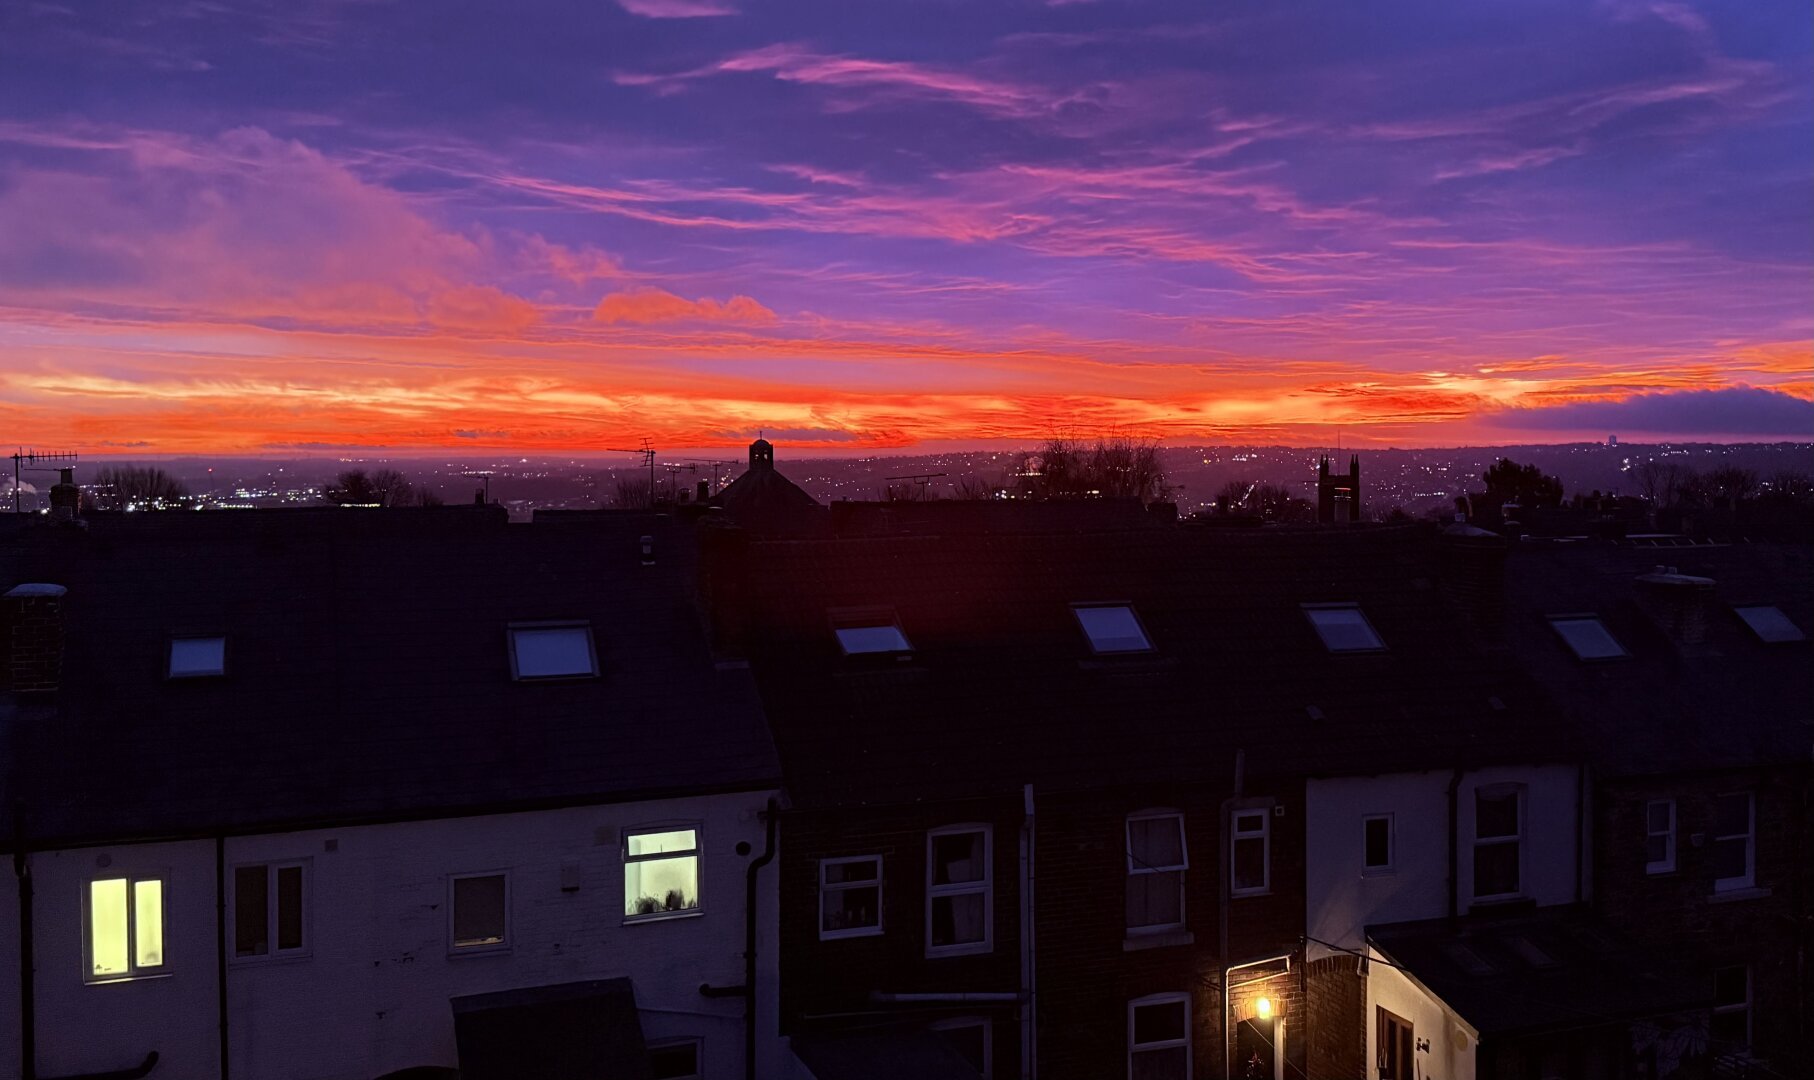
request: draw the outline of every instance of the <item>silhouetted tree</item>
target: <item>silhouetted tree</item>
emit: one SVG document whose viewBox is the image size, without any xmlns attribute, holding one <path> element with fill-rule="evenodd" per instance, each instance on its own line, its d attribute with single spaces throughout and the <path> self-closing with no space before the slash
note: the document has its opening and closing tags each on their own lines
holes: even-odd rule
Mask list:
<svg viewBox="0 0 1814 1080">
<path fill-rule="evenodd" d="M 963 501 L 979 501 L 993 499 L 1001 489 L 981 477 L 973 476 L 964 476 L 954 483 L 951 499 Z"/>
<path fill-rule="evenodd" d="M 1023 494 L 1039 499 L 1092 497 L 1137 498 L 1146 503 L 1167 498 L 1171 495 L 1156 441 L 1121 437 L 1099 440 L 1092 446 L 1072 438 L 1049 438 L 1038 451 L 1023 456 L 1020 470 Z"/>
<path fill-rule="evenodd" d="M 1683 481 L 1693 472 L 1677 463 L 1648 459 L 1639 464 L 1634 471 L 1641 495 L 1655 506 L 1672 506 L 1679 497 Z"/>
<path fill-rule="evenodd" d="M 181 504 L 189 498 L 189 491 L 183 483 L 160 468 L 143 466 L 123 465 L 104 467 L 96 471 L 86 496 L 90 506 L 97 508 L 122 510 L 130 506 L 141 508 L 170 508 Z"/>
<path fill-rule="evenodd" d="M 651 488 L 649 479 L 634 475 L 616 475 L 614 479 L 614 488 L 609 505 L 618 509 L 645 509 L 651 505 Z"/>
<path fill-rule="evenodd" d="M 1814 502 L 1814 478 L 1807 473 L 1793 470 L 1784 470 L 1773 474 L 1764 484 L 1766 490 L 1764 496 L 1799 503 Z"/>
<path fill-rule="evenodd" d="M 1501 459 L 1483 474 L 1488 496 L 1500 504 L 1515 502 L 1522 506 L 1559 506 L 1563 498 L 1563 486 L 1558 478 L 1544 474 L 1537 465 L 1520 465 L 1509 459 Z"/>
<path fill-rule="evenodd" d="M 1705 479 L 1707 493 L 1715 503 L 1732 508 L 1756 494 L 1758 490 L 1758 478 L 1755 471 L 1736 466 L 1722 466 L 1707 473 Z"/>
<path fill-rule="evenodd" d="M 384 468 L 368 473 L 362 469 L 347 470 L 340 473 L 333 482 L 323 486 L 321 495 L 329 501 L 339 505 L 390 507 L 400 507 L 417 504 L 415 487 L 395 469 Z"/>
</svg>

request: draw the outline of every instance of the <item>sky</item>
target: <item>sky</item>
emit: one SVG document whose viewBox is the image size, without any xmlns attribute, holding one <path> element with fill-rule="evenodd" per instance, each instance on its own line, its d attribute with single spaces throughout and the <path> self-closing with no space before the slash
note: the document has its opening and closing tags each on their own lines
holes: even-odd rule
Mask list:
<svg viewBox="0 0 1814 1080">
<path fill-rule="evenodd" d="M 740 446 L 760 431 L 796 450 L 847 453 L 1110 434 L 1201 442 L 1417 446 L 1588 438 L 1814 438 L 1814 9 L 1803 0 L 1716 3 L 1279 0 L 583 0 L 15 0 L 0 6 L 0 442 L 90 453 L 272 453 L 479 448 L 544 451 Z"/>
</svg>

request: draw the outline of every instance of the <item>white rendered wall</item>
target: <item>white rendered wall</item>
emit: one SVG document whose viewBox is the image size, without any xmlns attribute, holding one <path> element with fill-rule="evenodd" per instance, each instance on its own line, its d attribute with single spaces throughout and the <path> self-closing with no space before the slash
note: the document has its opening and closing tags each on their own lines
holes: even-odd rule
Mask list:
<svg viewBox="0 0 1814 1080">
<path fill-rule="evenodd" d="M 1477 1031 L 1452 1012 L 1436 997 L 1395 969 L 1383 963 L 1372 963 L 1367 981 L 1366 1027 L 1368 1075 L 1376 1075 L 1378 1029 L 1377 1010 L 1381 1007 L 1412 1024 L 1414 1040 L 1429 1040 L 1429 1050 L 1416 1052 L 1417 1076 L 1424 1080 L 1474 1080 Z M 1368 949 L 1369 954 L 1377 960 L 1381 955 L 1375 950 Z"/>
</svg>

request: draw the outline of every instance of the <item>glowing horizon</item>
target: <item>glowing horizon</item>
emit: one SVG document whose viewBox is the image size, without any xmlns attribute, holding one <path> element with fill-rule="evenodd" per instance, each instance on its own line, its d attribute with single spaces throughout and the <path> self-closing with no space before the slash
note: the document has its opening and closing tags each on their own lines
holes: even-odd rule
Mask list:
<svg viewBox="0 0 1814 1080">
<path fill-rule="evenodd" d="M 739 449 L 762 428 L 803 457 L 1125 433 L 1187 443 L 1438 446 L 1575 441 L 1773 441 L 1814 437 L 1814 250 L 1814 67 L 1807 6 L 1633 3 L 1384 12 L 1342 5 L 1050 3 L 790 4 L 779 12 L 724 0 L 646 0 L 546 6 L 508 18 L 481 4 L 193 5 L 135 4 L 129 26 L 44 3 L 0 14 L 0 442 L 110 454 L 593 452 L 630 445 Z"/>
</svg>

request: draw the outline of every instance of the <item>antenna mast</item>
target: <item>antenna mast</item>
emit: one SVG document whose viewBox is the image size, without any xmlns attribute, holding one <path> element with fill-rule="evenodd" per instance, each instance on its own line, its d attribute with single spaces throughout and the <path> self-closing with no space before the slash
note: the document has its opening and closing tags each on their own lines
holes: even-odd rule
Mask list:
<svg viewBox="0 0 1814 1080">
<path fill-rule="evenodd" d="M 21 471 L 53 471 L 66 468 L 73 468 L 78 458 L 78 454 L 71 452 L 40 453 L 36 451 L 26 451 L 21 448 L 11 455 L 14 471 L 13 500 L 13 510 L 15 514 L 23 512 L 21 502 L 20 477 Z"/>
<path fill-rule="evenodd" d="M 616 448 L 605 448 L 610 452 L 621 452 L 641 455 L 649 473 L 649 508 L 653 509 L 655 504 L 656 490 L 656 460 L 657 452 L 648 436 L 641 440 L 642 445 L 639 449 Z"/>
</svg>

